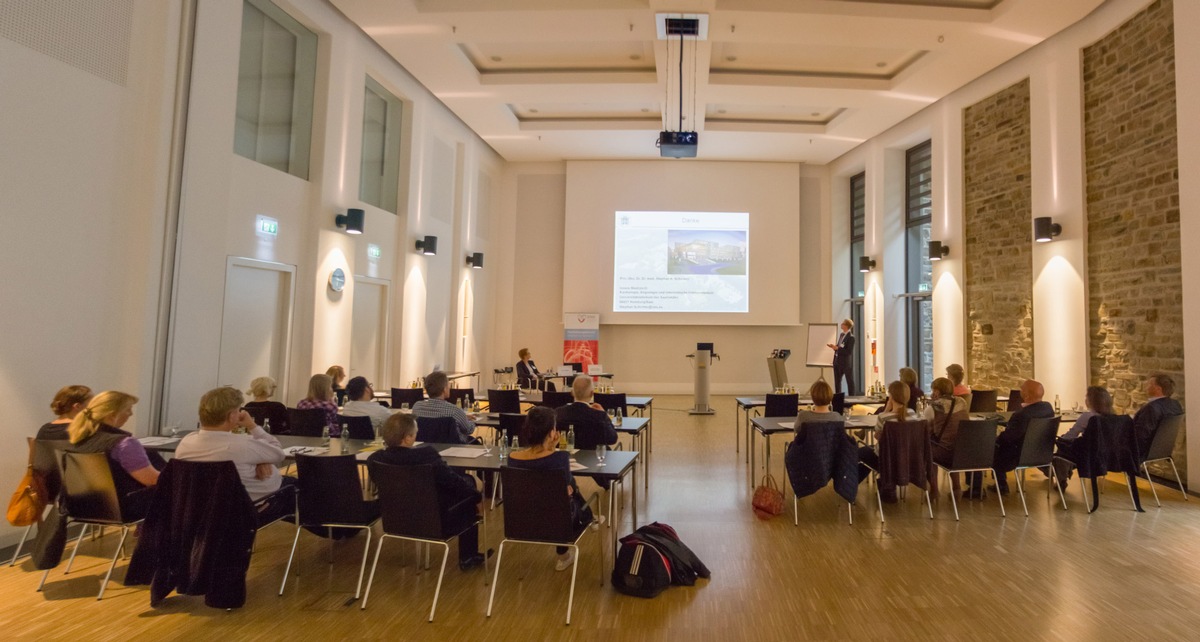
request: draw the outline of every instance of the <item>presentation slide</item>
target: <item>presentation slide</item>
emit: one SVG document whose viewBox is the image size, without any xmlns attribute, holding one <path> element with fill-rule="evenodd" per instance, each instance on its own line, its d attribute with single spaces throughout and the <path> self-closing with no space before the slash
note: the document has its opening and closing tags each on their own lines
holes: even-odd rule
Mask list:
<svg viewBox="0 0 1200 642">
<path fill-rule="evenodd" d="M 747 313 L 749 308 L 749 212 L 616 211 L 615 216 L 613 298 L 613 312 Z"/>
</svg>

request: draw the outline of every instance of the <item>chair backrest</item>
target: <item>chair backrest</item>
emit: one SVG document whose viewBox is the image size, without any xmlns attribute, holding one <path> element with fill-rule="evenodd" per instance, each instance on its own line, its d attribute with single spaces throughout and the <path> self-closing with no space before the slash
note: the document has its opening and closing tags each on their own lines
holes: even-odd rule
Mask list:
<svg viewBox="0 0 1200 642">
<path fill-rule="evenodd" d="M 290 433 L 296 436 L 319 437 L 327 425 L 325 411 L 319 408 L 302 409 L 288 408 Z"/>
<path fill-rule="evenodd" d="M 267 407 L 260 406 L 247 406 L 243 408 L 254 420 L 257 425 L 262 426 L 263 424 L 264 420 L 271 418 L 271 414 Z M 272 425 L 273 431 L 280 430 Z"/>
<path fill-rule="evenodd" d="M 570 501 L 563 479 L 563 473 L 559 470 L 530 470 L 504 466 L 500 470 L 504 493 L 504 529 L 506 538 L 533 541 L 570 543 L 576 538 L 572 528 Z"/>
<path fill-rule="evenodd" d="M 507 431 L 510 440 L 514 437 L 521 437 L 523 440 L 523 427 L 525 422 L 526 416 L 521 414 L 511 413 L 501 413 L 499 417 L 499 425 L 498 427 L 500 431 Z"/>
<path fill-rule="evenodd" d="M 1172 457 L 1178 433 L 1185 423 L 1185 414 L 1164 417 L 1156 428 L 1143 461 L 1150 461 Z"/>
<path fill-rule="evenodd" d="M 347 400 L 347 391 L 344 389 L 340 389 L 338 390 L 334 390 L 334 401 L 339 407 L 344 405 Z"/>
<path fill-rule="evenodd" d="M 1033 418 L 1028 423 L 1018 463 L 1018 467 L 1027 467 L 1050 465 L 1052 458 L 1059 420 L 1058 416 L 1048 418 Z"/>
<path fill-rule="evenodd" d="M 424 390 L 420 388 L 397 388 L 393 387 L 391 390 L 391 408 L 402 408 L 404 404 L 408 404 L 410 408 L 416 403 L 424 399 Z"/>
<path fill-rule="evenodd" d="M 123 522 L 118 494 L 106 453 L 83 453 L 61 452 L 62 488 L 62 500 L 68 514 L 73 520 L 101 523 L 118 524 Z"/>
<path fill-rule="evenodd" d="M 363 515 L 362 505 L 364 501 L 357 460 L 354 455 L 299 455 L 295 456 L 298 479 L 298 494 L 297 499 L 300 518 L 303 525 L 315 525 L 335 523 L 353 523 Z"/>
<path fill-rule="evenodd" d="M 584 371 L 583 362 L 572 362 L 564 365 L 570 365 L 574 372 L 578 373 L 582 373 Z"/>
<path fill-rule="evenodd" d="M 1010 389 L 1006 407 L 1006 411 L 1013 412 L 1020 410 L 1023 406 L 1023 402 L 1020 390 L 1018 389 Z"/>
<path fill-rule="evenodd" d="M 337 418 L 339 426 L 345 425 L 348 430 L 350 439 L 363 440 L 371 440 L 375 438 L 375 433 L 372 421 L 370 417 L 360 416 L 345 416 L 339 414 Z"/>
<path fill-rule="evenodd" d="M 506 390 L 488 389 L 488 408 L 490 413 L 520 413 L 520 390 Z"/>
<path fill-rule="evenodd" d="M 440 540 L 444 539 L 434 473 L 432 465 L 400 466 L 387 464 L 376 461 L 369 461 L 368 465 L 370 477 L 378 491 L 378 500 L 383 529 L 387 534 L 425 539 Z"/>
<path fill-rule="evenodd" d="M 845 393 L 834 393 L 832 400 L 832 405 L 831 410 L 835 413 L 840 415 L 844 413 L 846 405 L 845 402 Z"/>
<path fill-rule="evenodd" d="M 473 405 L 476 398 L 474 389 L 468 388 L 451 388 L 449 391 L 449 396 L 448 401 L 453 404 L 459 405 L 461 399 L 465 398 L 468 405 Z"/>
<path fill-rule="evenodd" d="M 797 415 L 798 411 L 799 398 L 798 394 L 766 394 L 765 406 L 763 415 L 767 417 L 793 417 Z"/>
<path fill-rule="evenodd" d="M 418 417 L 416 420 L 418 425 L 417 440 L 426 443 L 447 443 L 456 444 L 462 442 L 453 417 Z"/>
<path fill-rule="evenodd" d="M 838 441 L 845 439 L 845 427 L 842 421 L 823 422 L 807 422 L 803 424 L 804 442 L 792 442 L 785 453 L 785 469 L 788 474 L 788 478 L 797 497 L 804 497 L 825 486 L 832 475 L 836 473 L 834 469 L 837 445 Z M 802 475 L 816 471 L 819 467 L 829 474 L 822 474 L 820 479 L 803 478 Z"/>
<path fill-rule="evenodd" d="M 62 487 L 62 477 L 60 469 L 60 449 L 69 445 L 69 441 L 61 440 L 41 440 L 30 438 L 29 442 L 32 449 L 32 468 L 43 476 L 47 493 L 47 499 L 52 502 L 58 495 Z"/>
<path fill-rule="evenodd" d="M 981 412 L 996 412 L 997 408 L 997 391 L 994 389 L 972 389 L 971 393 L 970 412 L 974 413 Z"/>
<path fill-rule="evenodd" d="M 996 421 L 992 419 L 976 420 L 967 419 L 959 422 L 958 433 L 955 443 L 951 469 L 978 469 L 991 468 L 994 460 L 996 437 Z"/>
<path fill-rule="evenodd" d="M 552 409 L 561 407 L 573 402 L 573 395 L 571 392 L 559 391 L 546 391 L 542 393 L 542 400 L 541 405 Z"/>
<path fill-rule="evenodd" d="M 621 412 L 625 415 L 628 415 L 627 402 L 627 393 L 594 393 L 594 401 L 607 411 L 614 410 Z"/>
</svg>

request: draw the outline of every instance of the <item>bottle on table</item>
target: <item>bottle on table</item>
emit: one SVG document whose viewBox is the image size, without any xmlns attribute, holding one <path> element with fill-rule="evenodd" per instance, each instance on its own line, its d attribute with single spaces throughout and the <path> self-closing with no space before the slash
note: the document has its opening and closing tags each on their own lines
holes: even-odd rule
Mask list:
<svg viewBox="0 0 1200 642">
<path fill-rule="evenodd" d="M 502 430 L 500 436 L 498 448 L 498 452 L 500 460 L 503 461 L 507 459 L 509 446 L 509 440 L 507 430 Z"/>
<path fill-rule="evenodd" d="M 269 418 L 264 418 L 264 422 L 262 426 L 263 430 L 269 433 L 271 432 L 270 427 Z"/>
<path fill-rule="evenodd" d="M 567 432 L 560 432 L 559 447 L 561 449 L 566 449 L 568 446 L 568 433 L 573 433 L 573 424 L 570 424 Z"/>
<path fill-rule="evenodd" d="M 567 447 L 568 451 L 574 451 L 576 448 L 576 439 L 575 432 L 573 429 L 573 425 L 570 425 L 566 437 L 567 443 Z"/>
<path fill-rule="evenodd" d="M 1056 393 L 1054 401 L 1054 408 L 1055 414 L 1059 414 L 1061 409 L 1060 406 L 1060 397 Z"/>
<path fill-rule="evenodd" d="M 511 449 L 513 450 L 517 450 L 520 448 L 519 441 L 519 437 L 515 435 L 512 439 Z"/>
<path fill-rule="evenodd" d="M 347 423 L 344 423 L 341 425 L 340 438 L 344 445 L 349 439 L 349 429 Z"/>
</svg>

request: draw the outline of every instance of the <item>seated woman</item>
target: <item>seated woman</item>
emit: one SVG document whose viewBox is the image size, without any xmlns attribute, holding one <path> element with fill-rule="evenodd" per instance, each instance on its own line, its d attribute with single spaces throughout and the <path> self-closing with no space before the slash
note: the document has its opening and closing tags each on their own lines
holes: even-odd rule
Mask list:
<svg viewBox="0 0 1200 642">
<path fill-rule="evenodd" d="M 555 384 L 543 378 L 533 361 L 531 351 L 527 348 L 523 348 L 518 351 L 519 360 L 516 365 L 516 371 L 519 387 L 525 389 L 538 389 L 552 391 L 556 391 Z"/>
<path fill-rule="evenodd" d="M 932 430 L 931 446 L 934 461 L 944 466 L 950 466 L 953 459 L 954 446 L 957 436 L 959 422 L 969 417 L 967 401 L 955 394 L 955 386 L 950 379 L 942 377 L 934 380 L 931 385 L 932 397 L 929 407 L 932 416 L 925 417 L 931 420 Z M 959 492 L 960 488 L 959 474 L 955 473 L 951 477 L 953 492 Z"/>
<path fill-rule="evenodd" d="M 286 434 L 288 430 L 288 414 L 287 407 L 282 403 L 270 400 L 277 388 L 275 380 L 270 377 L 263 376 L 253 379 L 247 393 L 253 397 L 254 401 L 246 403 L 244 407 L 267 432 L 273 434 Z"/>
<path fill-rule="evenodd" d="M 965 371 L 962 365 L 954 363 L 946 367 L 946 375 L 953 384 L 953 395 L 969 400 L 971 392 L 970 388 L 963 383 L 965 376 Z"/>
<path fill-rule="evenodd" d="M 925 397 L 925 393 L 917 386 L 918 378 L 917 372 L 911 368 L 906 367 L 899 370 L 899 380 L 909 386 L 909 398 L 907 403 L 907 407 L 912 410 L 916 410 L 918 406 L 918 402 Z"/>
<path fill-rule="evenodd" d="M 137 439 L 122 429 L 133 414 L 132 408 L 139 398 L 122 392 L 107 391 L 96 395 L 72 421 L 68 429 L 70 444 L 69 451 L 79 453 L 105 453 L 108 457 L 124 518 L 130 521 L 143 518 L 153 495 L 152 488 L 158 481 L 159 469 L 151 463 L 151 456 Z M 154 456 L 161 463 L 161 457 Z"/>
<path fill-rule="evenodd" d="M 1086 411 L 1081 414 L 1070 429 L 1056 440 L 1057 447 L 1056 455 L 1075 461 L 1084 454 L 1079 449 L 1078 438 L 1083 434 L 1092 418 L 1101 415 L 1113 415 L 1112 397 L 1106 389 L 1100 386 L 1089 386 L 1086 391 L 1085 398 Z M 1073 466 L 1063 460 L 1055 458 L 1054 463 L 1057 481 L 1064 490 L 1070 478 Z"/>
<path fill-rule="evenodd" d="M 909 414 L 908 404 L 910 387 L 907 383 L 900 381 L 893 381 L 887 386 L 888 398 L 882 413 L 878 415 L 878 424 L 876 430 L 876 441 L 885 424 L 890 421 L 904 421 L 920 418 L 913 414 Z M 880 467 L 880 457 L 873 446 L 862 446 L 859 450 L 859 482 L 864 481 L 872 469 L 878 471 Z M 880 487 L 881 499 L 885 502 L 892 503 L 896 502 L 895 488 L 888 489 Z"/>
<path fill-rule="evenodd" d="M 593 521 L 591 509 L 587 506 L 570 471 L 570 457 L 567 452 L 557 450 L 560 434 L 555 424 L 555 410 L 543 407 L 534 407 L 527 413 L 521 437 L 528 446 L 524 449 L 512 452 L 509 457 L 508 465 L 515 468 L 542 470 L 561 470 L 566 492 L 572 499 L 572 516 L 573 526 L 578 528 Z M 572 566 L 574 558 L 567 547 L 556 547 L 559 557 L 556 564 L 556 571 L 562 571 Z"/>
<path fill-rule="evenodd" d="M 798 414 L 794 427 L 796 443 L 802 443 L 804 439 L 803 424 L 811 422 L 827 422 L 831 421 L 842 422 L 844 417 L 832 411 L 833 389 L 827 382 L 819 379 L 810 386 L 809 393 L 813 403 L 813 410 L 801 410 Z"/>
<path fill-rule="evenodd" d="M 59 390 L 50 405 L 57 418 L 43 425 L 39 430 L 36 436 L 37 440 L 65 440 L 69 438 L 68 427 L 71 422 L 86 406 L 93 397 L 92 391 L 89 387 L 81 385 L 70 385 Z"/>
<path fill-rule="evenodd" d="M 333 398 L 335 402 L 340 400 L 345 391 L 344 382 L 347 376 L 345 369 L 339 365 L 333 365 L 324 373 L 331 378 L 331 387 L 335 394 Z"/>
<path fill-rule="evenodd" d="M 326 423 L 331 435 L 335 437 L 340 435 L 340 427 L 337 421 L 338 409 L 334 400 L 334 394 L 332 386 L 332 378 L 326 374 L 315 374 L 310 379 L 307 397 L 297 403 L 296 409 L 319 409 L 324 411 Z"/>
</svg>

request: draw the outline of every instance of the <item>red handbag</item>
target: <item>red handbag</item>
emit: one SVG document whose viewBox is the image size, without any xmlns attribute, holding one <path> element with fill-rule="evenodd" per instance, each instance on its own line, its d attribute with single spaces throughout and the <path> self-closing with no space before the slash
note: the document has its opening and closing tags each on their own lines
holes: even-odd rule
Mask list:
<svg viewBox="0 0 1200 642">
<path fill-rule="evenodd" d="M 783 495 L 772 475 L 768 474 L 764 476 L 759 486 L 755 489 L 752 501 L 752 507 L 755 514 L 759 519 L 768 520 L 783 512 L 784 504 Z"/>
</svg>

